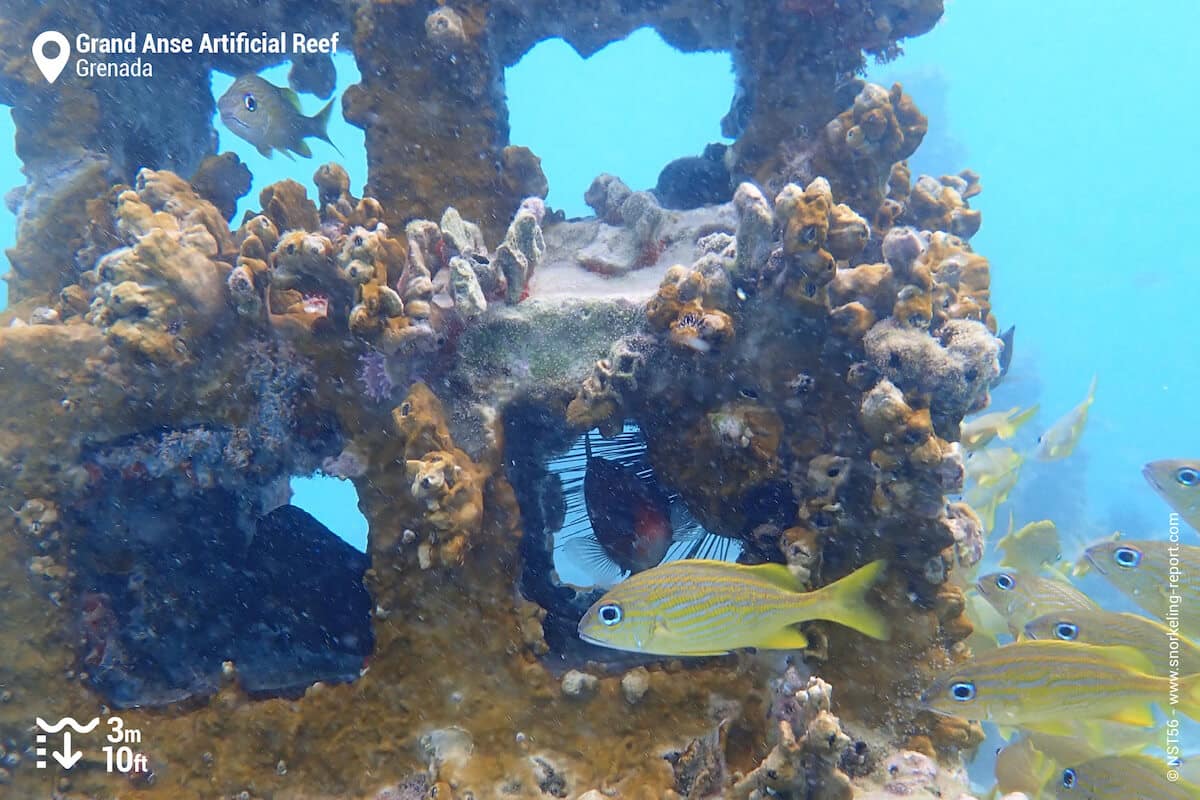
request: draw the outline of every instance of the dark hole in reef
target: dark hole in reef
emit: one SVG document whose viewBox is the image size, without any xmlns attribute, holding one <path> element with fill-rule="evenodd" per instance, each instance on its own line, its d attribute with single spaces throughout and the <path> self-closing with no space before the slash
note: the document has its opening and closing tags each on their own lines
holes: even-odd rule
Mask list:
<svg viewBox="0 0 1200 800">
<path fill-rule="evenodd" d="M 220 686 L 223 662 L 234 661 L 241 686 L 253 696 L 297 696 L 315 681 L 342 682 L 354 680 L 374 646 L 370 598 L 361 580 L 370 560 L 300 508 L 285 504 L 256 519 L 246 519 L 245 505 L 235 493 L 217 488 L 177 498 L 162 482 L 139 483 L 140 492 L 115 491 L 76 511 L 76 523 L 88 529 L 78 545 L 75 576 L 79 668 L 93 688 L 114 708 L 158 705 L 208 697 Z"/>
<path fill-rule="evenodd" d="M 792 488 L 787 480 L 778 480 L 761 484 L 749 490 L 742 500 L 748 531 L 762 525 L 769 525 L 782 529 L 788 527 L 795 517 L 796 505 Z"/>
<path fill-rule="evenodd" d="M 507 476 L 514 489 L 521 511 L 523 531 L 520 547 L 523 565 L 519 586 L 522 595 L 547 611 L 543 624 L 546 641 L 552 652 L 584 660 L 594 651 L 576 636 L 578 621 L 591 603 L 600 596 L 599 592 L 583 594 L 555 582 L 552 537 L 564 504 L 561 487 L 545 465 L 554 453 L 567 451 L 575 435 L 567 429 L 561 417 L 545 406 L 531 402 L 511 405 L 505 415 L 505 460 Z"/>
<path fill-rule="evenodd" d="M 825 529 L 831 527 L 836 521 L 832 514 L 822 509 L 815 512 L 812 516 L 810 520 L 813 526 L 819 529 Z"/>
<path fill-rule="evenodd" d="M 543 622 L 545 637 L 556 665 L 597 661 L 632 663 L 644 662 L 648 657 L 589 645 L 578 638 L 577 625 L 584 612 L 605 593 L 603 585 L 592 589 L 561 584 L 556 579 L 555 547 L 571 537 L 595 534 L 584 506 L 582 483 L 586 462 L 580 432 L 568 429 L 559 415 L 534 401 L 511 405 L 505 412 L 507 473 L 521 509 L 524 536 L 521 541 L 523 568 L 518 587 L 525 598 L 537 603 L 548 612 Z M 692 557 L 735 559 L 739 550 L 734 540 L 708 533 L 690 518 L 685 509 L 670 509 L 673 543 L 665 558 Z M 589 434 L 595 454 L 633 471 L 642 465 L 637 450 L 642 433 L 629 424 L 613 444 L 606 442 L 594 431 Z M 663 487 L 668 504 L 683 503 L 667 487 Z M 570 473 L 562 469 L 569 463 Z"/>
<path fill-rule="evenodd" d="M 336 418 L 313 403 L 316 377 L 307 361 L 280 345 L 262 342 L 246 346 L 239 354 L 244 380 L 228 386 L 229 396 L 244 412 L 237 424 L 147 428 L 120 439 L 87 443 L 83 463 L 92 486 L 86 498 L 63 510 L 79 534 L 71 581 L 79 671 L 108 704 L 118 708 L 201 700 L 214 692 L 222 679 L 224 661 L 234 662 L 240 685 L 254 696 L 298 696 L 311 682 L 353 681 L 373 647 L 369 598 L 362 581 L 369 559 L 301 509 L 283 504 L 290 474 L 309 474 L 326 458 L 339 454 L 344 443 Z"/>
</svg>

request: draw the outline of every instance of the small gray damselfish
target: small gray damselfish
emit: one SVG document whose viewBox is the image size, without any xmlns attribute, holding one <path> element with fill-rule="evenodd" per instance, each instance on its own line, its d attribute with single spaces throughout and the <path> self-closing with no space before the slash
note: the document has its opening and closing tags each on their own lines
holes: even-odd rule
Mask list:
<svg viewBox="0 0 1200 800">
<path fill-rule="evenodd" d="M 313 155 L 304 138 L 315 137 L 328 142 L 341 153 L 328 137 L 326 129 L 333 105 L 333 99 L 313 117 L 305 117 L 300 109 L 299 97 L 291 89 L 273 85 L 256 74 L 239 77 L 220 98 L 217 105 L 222 122 L 235 134 L 254 145 L 260 154 L 270 158 L 275 150 L 280 150 L 291 159 L 290 151 L 309 158 Z"/>
</svg>

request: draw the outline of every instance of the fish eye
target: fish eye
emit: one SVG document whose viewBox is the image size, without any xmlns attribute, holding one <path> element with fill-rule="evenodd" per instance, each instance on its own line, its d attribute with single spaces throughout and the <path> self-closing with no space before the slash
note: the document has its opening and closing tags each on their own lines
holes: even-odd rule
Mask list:
<svg viewBox="0 0 1200 800">
<path fill-rule="evenodd" d="M 1060 639 L 1066 641 L 1072 641 L 1076 639 L 1078 635 L 1078 628 L 1075 624 L 1068 622 L 1058 622 L 1055 627 L 1055 635 Z"/>
<path fill-rule="evenodd" d="M 1006 573 L 1000 573 L 995 579 L 995 585 L 1000 589 L 1004 591 L 1012 590 L 1015 586 L 1015 581 L 1012 576 Z"/>
<path fill-rule="evenodd" d="M 956 701 L 965 702 L 969 701 L 975 698 L 976 694 L 976 689 L 974 683 L 965 681 L 954 683 L 951 687 L 951 695 Z"/>
<path fill-rule="evenodd" d="M 243 97 L 243 104 L 246 110 L 253 112 L 257 110 L 257 101 L 252 93 L 246 93 Z"/>
<path fill-rule="evenodd" d="M 1200 483 L 1200 471 L 1189 467 L 1183 467 L 1177 470 L 1175 477 L 1178 483 L 1184 486 L 1194 486 Z"/>
<path fill-rule="evenodd" d="M 1062 774 L 1062 785 L 1066 788 L 1071 789 L 1075 787 L 1077 783 L 1077 775 L 1074 769 L 1066 768 Z"/>
<path fill-rule="evenodd" d="M 1116 549 L 1113 555 L 1114 559 L 1118 566 L 1125 568 L 1133 568 L 1138 566 L 1142 558 L 1141 552 L 1133 547 L 1124 546 Z"/>
<path fill-rule="evenodd" d="M 602 624 L 609 626 L 615 625 L 621 621 L 623 614 L 620 606 L 616 604 L 607 604 L 600 607 L 598 611 L 598 616 Z"/>
</svg>

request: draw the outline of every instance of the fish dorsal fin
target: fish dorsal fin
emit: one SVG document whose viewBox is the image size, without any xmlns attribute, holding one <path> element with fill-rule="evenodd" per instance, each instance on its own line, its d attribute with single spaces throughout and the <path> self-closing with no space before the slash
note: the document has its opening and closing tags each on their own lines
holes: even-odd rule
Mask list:
<svg viewBox="0 0 1200 800">
<path fill-rule="evenodd" d="M 792 592 L 797 592 L 803 590 L 796 578 L 785 565 L 774 563 L 766 563 L 747 566 L 742 564 L 741 569 L 752 573 L 755 577 L 763 580 L 779 588 Z"/>
<path fill-rule="evenodd" d="M 280 87 L 279 90 L 282 96 L 295 110 L 300 111 L 301 107 L 300 100 L 297 93 L 288 87 Z"/>
</svg>

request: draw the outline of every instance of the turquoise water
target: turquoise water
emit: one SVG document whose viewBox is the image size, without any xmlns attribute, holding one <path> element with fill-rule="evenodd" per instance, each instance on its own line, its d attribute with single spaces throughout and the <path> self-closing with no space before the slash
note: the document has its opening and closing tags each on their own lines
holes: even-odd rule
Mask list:
<svg viewBox="0 0 1200 800">
<path fill-rule="evenodd" d="M 905 55 L 892 63 L 872 66 L 867 78 L 885 84 L 900 80 L 930 118 L 930 132 L 913 161 L 914 173 L 944 174 L 970 168 L 981 174 L 984 192 L 971 203 L 984 213 L 984 225 L 971 244 L 992 263 L 992 301 L 1001 327 L 1017 326 L 1015 357 L 1008 378 L 993 394 L 993 409 L 1041 403 L 1041 413 L 1017 441 L 1022 448 L 1081 400 L 1093 375 L 1099 375 L 1098 396 L 1078 452 L 1063 462 L 1029 465 L 1011 507 L 1017 525 L 1045 516 L 1057 521 L 1072 549 L 1119 529 L 1134 538 L 1163 538 L 1169 509 L 1147 486 L 1139 471 L 1147 460 L 1200 455 L 1194 409 L 1200 389 L 1192 329 L 1200 300 L 1200 259 L 1191 237 L 1200 203 L 1200 163 L 1193 138 L 1200 116 L 1186 81 L 1200 72 L 1194 34 L 1200 27 L 1200 4 L 1189 2 L 957 2 L 932 32 L 904 44 Z M 652 187 L 663 164 L 722 140 L 719 121 L 728 108 L 734 86 L 728 54 L 675 54 L 654 32 L 644 29 L 584 60 L 560 39 L 542 42 L 506 73 L 511 141 L 540 155 L 551 189 L 547 203 L 571 216 L 587 215 L 582 193 L 600 172 L 616 173 L 635 189 Z M 336 103 L 330 135 L 344 155 L 313 139 L 314 160 L 266 159 L 218 123 L 219 151 L 236 151 L 254 173 L 254 187 L 239 205 L 235 223 L 269 183 L 289 176 L 308 185 L 315 165 L 333 159 L 346 166 L 356 193 L 365 185 L 367 172 L 362 130 L 343 121 Z M 350 483 L 318 475 L 293 479 L 293 500 L 362 551 L 368 532 Z M 360 79 L 352 57 L 337 58 L 338 93 Z M 0 159 L 0 193 L 23 182 L 12 157 Z M 14 219 L 0 208 L 0 248 L 13 244 Z M 1122 607 L 1121 599 L 1097 581 L 1085 583 L 1109 607 Z M 211 91 L 219 97 L 233 77 L 214 73 Z M 0 114 L 0 143 L 13 141 L 8 114 Z M 286 65 L 262 73 L 275 84 L 286 83 Z M 305 113 L 314 114 L 325 101 L 303 96 Z M 8 294 L 0 283 L 0 308 Z"/>
<path fill-rule="evenodd" d="M 1186 221 L 1200 205 L 1200 162 L 1182 134 L 1200 119 L 1200 112 L 1173 89 L 1178 77 L 1200 72 L 1200 56 L 1189 33 L 1200 21 L 1200 5 L 1189 2 L 1144 3 L 1119 1 L 1097 5 L 1083 2 L 950 3 L 940 24 L 925 36 L 906 42 L 904 59 L 871 72 L 880 81 L 933 69 L 944 79 L 946 119 L 930 123 L 944 122 L 967 156 L 964 164 L 937 165 L 952 172 L 966 165 L 981 173 L 984 191 L 972 204 L 983 211 L 984 225 L 971 244 L 993 263 L 992 298 L 1001 326 L 1017 325 L 1015 356 L 1009 379 L 994 395 L 995 408 L 1040 401 L 1043 413 L 1034 424 L 1048 424 L 1083 399 L 1092 374 L 1100 375 L 1097 398 L 1078 458 L 1046 467 L 1071 476 L 1055 483 L 1087 499 L 1085 520 L 1072 520 L 1090 539 L 1124 526 L 1131 535 L 1153 538 L 1165 535 L 1168 508 L 1147 487 L 1139 472 L 1146 461 L 1200 452 L 1200 429 L 1186 421 L 1200 389 L 1200 373 L 1188 366 L 1191 319 L 1200 302 L 1199 260 Z"/>
<path fill-rule="evenodd" d="M 338 79 L 333 111 L 327 130 L 329 137 L 341 151 L 341 155 L 328 143 L 315 138 L 307 140 L 313 152 L 312 159 L 290 158 L 276 151 L 270 159 L 260 155 L 253 145 L 230 132 L 214 114 L 215 126 L 218 136 L 218 152 L 233 151 L 250 168 L 253 180 L 250 191 L 240 200 L 233 224 L 237 225 L 246 210 L 259 208 L 258 198 L 261 190 L 272 183 L 289 178 L 303 183 L 311 196 L 315 196 L 316 188 L 310 179 L 317 165 L 331 161 L 339 162 L 349 174 L 353 191 L 360 193 L 368 178 L 363 130 L 344 121 L 341 113 L 340 96 L 345 87 L 357 83 L 361 77 L 352 55 L 344 52 L 333 57 Z M 289 65 L 285 63 L 260 72 L 263 78 L 278 86 L 286 86 Z M 220 98 L 236 77 L 213 71 L 211 84 L 214 98 Z M 301 110 L 307 116 L 315 115 L 328 102 L 311 95 L 300 94 Z"/>
<path fill-rule="evenodd" d="M 540 158 L 551 187 L 546 203 L 573 216 L 589 216 L 592 212 L 583 201 L 584 192 L 599 173 L 615 174 L 634 189 L 654 187 L 661 167 L 677 158 L 699 154 L 708 143 L 722 141 L 720 119 L 728 110 L 735 90 L 731 59 L 727 53 L 675 53 L 652 29 L 640 29 L 621 41 L 609 45 L 585 60 L 561 38 L 542 41 L 505 73 L 511 142 L 530 147 Z"/>
<path fill-rule="evenodd" d="M 1098 397 L 1079 456 L 1064 464 L 1073 491 L 1088 499 L 1086 519 L 1073 520 L 1085 539 L 1136 526 L 1149 536 L 1164 529 L 1167 508 L 1145 486 L 1139 467 L 1148 460 L 1200 452 L 1200 429 L 1188 422 L 1200 385 L 1200 373 L 1188 367 L 1191 317 L 1200 304 L 1200 257 L 1189 241 L 1188 210 L 1200 206 L 1200 162 L 1186 136 L 1200 112 L 1184 99 L 1173 77 L 1200 73 L 1200 58 L 1189 37 L 1200 21 L 1200 5 L 1188 2 L 1141 3 L 1113 1 L 1097 13 L 1088 2 L 951 3 L 934 31 L 905 43 L 901 60 L 870 70 L 871 80 L 906 82 L 925 111 L 942 110 L 915 160 L 915 168 L 953 172 L 968 167 L 981 173 L 985 192 L 973 202 L 984 214 L 984 227 L 972 242 L 993 264 L 992 296 L 1001 324 L 1019 329 L 1012 375 L 994 395 L 996 408 L 1039 401 L 1043 411 L 1033 426 L 1047 425 L 1082 399 L 1092 374 L 1100 374 Z M 507 74 L 512 142 L 530 146 L 541 158 L 551 186 L 550 204 L 573 214 L 586 214 L 581 195 L 593 176 L 607 170 L 636 188 L 652 186 L 663 163 L 720 140 L 719 121 L 733 92 L 727 54 L 676 54 L 645 29 L 585 60 L 559 39 L 541 43 Z M 253 206 L 260 188 L 286 176 L 308 181 L 312 164 L 276 156 L 268 161 L 218 123 L 219 150 L 234 150 L 251 166 L 256 181 L 238 211 Z M 366 183 L 363 133 L 336 115 L 330 129 L 356 188 Z M 22 183 L 16 159 L 1 159 L 0 192 Z M 339 91 L 359 78 L 351 56 L 337 56 Z M 0 208 L 0 247 L 12 246 L 15 220 Z M 327 144 L 313 139 L 314 163 L 338 156 Z M 0 141 L 12 141 L 11 118 L 0 113 Z M 287 66 L 263 72 L 270 81 L 285 83 Z M 232 78 L 215 73 L 212 87 L 218 97 Z M 923 84 L 945 93 L 931 102 L 919 94 Z M 303 96 L 305 113 L 315 113 L 323 102 Z M 937 161 L 940 152 L 963 160 Z"/>
</svg>

